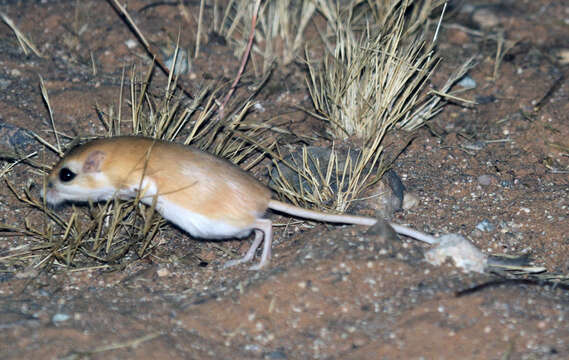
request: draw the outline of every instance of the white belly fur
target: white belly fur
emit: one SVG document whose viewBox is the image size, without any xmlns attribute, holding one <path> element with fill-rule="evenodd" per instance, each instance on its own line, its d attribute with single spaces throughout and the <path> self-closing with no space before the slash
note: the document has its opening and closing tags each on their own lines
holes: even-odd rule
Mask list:
<svg viewBox="0 0 569 360">
<path fill-rule="evenodd" d="M 178 205 L 168 201 L 163 198 L 159 198 L 156 208 L 159 213 L 165 218 L 187 232 L 194 237 L 208 239 L 218 239 L 238 237 L 239 238 L 248 236 L 253 229 L 247 228 L 244 229 L 232 226 L 220 221 L 211 219 L 199 214 L 191 212 Z"/>
<path fill-rule="evenodd" d="M 163 217 L 187 232 L 193 237 L 207 239 L 220 239 L 237 237 L 238 238 L 246 237 L 252 232 L 252 228 L 235 227 L 220 221 L 211 219 L 199 214 L 190 211 L 172 202 L 167 200 L 162 196 L 158 196 L 156 209 Z M 142 182 L 143 193 L 141 197 L 142 202 L 148 205 L 152 204 L 153 198 L 157 192 L 157 188 L 155 182 L 146 177 Z M 124 190 L 136 193 L 133 189 Z"/>
</svg>

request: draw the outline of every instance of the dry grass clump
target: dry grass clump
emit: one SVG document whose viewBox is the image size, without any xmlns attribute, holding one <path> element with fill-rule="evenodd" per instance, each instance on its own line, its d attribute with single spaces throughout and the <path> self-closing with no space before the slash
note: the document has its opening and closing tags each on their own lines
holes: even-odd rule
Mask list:
<svg viewBox="0 0 569 360">
<path fill-rule="evenodd" d="M 382 32 L 374 35 L 366 32 L 358 40 L 354 40 L 354 33 L 349 30 L 337 33 L 338 39 L 333 55 L 326 56 L 321 67 L 317 68 L 311 60 L 308 50 L 307 55 L 310 76 L 309 87 L 316 111 L 329 123 L 328 129 L 335 139 L 345 139 L 349 137 L 355 137 L 362 140 L 367 145 L 377 137 L 383 137 L 386 131 L 402 120 L 411 115 L 411 111 L 419 102 L 422 88 L 429 77 L 436 62 L 436 58 L 430 49 L 425 49 L 422 41 L 416 39 L 409 44 L 402 44 L 400 23 L 395 23 L 393 28 L 383 28 Z"/>
<path fill-rule="evenodd" d="M 253 52 L 261 56 L 262 64 L 253 63 L 257 72 L 264 74 L 268 73 L 276 62 L 279 66 L 286 66 L 298 58 L 305 44 L 305 31 L 315 13 L 315 2 L 295 0 L 283 1 L 268 1 L 263 3 L 259 11 L 259 19 L 256 31 Z M 249 29 L 254 11 L 254 1 L 239 1 L 231 0 L 225 9 L 224 16 L 218 27 L 218 32 L 226 38 L 234 47 L 237 57 L 241 57 L 247 39 L 245 35 Z"/>
<path fill-rule="evenodd" d="M 274 161 L 274 167 L 271 173 L 271 186 L 279 195 L 295 205 L 307 208 L 317 208 L 324 209 L 330 212 L 345 212 L 354 202 L 358 200 L 355 196 L 380 179 L 387 167 L 381 166 L 379 157 L 381 151 L 375 153 L 369 149 L 359 150 L 343 149 L 339 151 L 333 148 L 308 147 L 304 146 L 301 150 L 284 155 L 283 160 Z"/>
<path fill-rule="evenodd" d="M 374 9 L 371 19 L 361 11 L 362 2 L 352 1 L 350 7 L 341 7 L 335 2 L 321 0 L 316 2 L 318 11 L 325 16 L 334 32 L 333 47 L 327 36 L 323 36 L 323 40 L 331 50 L 322 61 L 315 60 L 310 48 L 305 49 L 309 73 L 308 86 L 317 116 L 327 122 L 327 130 L 335 141 L 343 142 L 349 140 L 355 141 L 361 148 L 356 152 L 340 153 L 333 151 L 323 158 L 311 160 L 305 149 L 291 167 L 302 181 L 281 178 L 273 181 L 277 184 L 276 189 L 281 195 L 300 205 L 322 207 L 332 210 L 344 211 L 356 200 L 366 187 L 381 177 L 386 168 L 382 166 L 383 140 L 389 130 L 411 118 L 424 100 L 423 88 L 434 69 L 437 61 L 433 45 L 426 45 L 422 39 L 422 33 L 411 33 L 409 29 L 419 29 L 418 22 L 426 19 L 432 5 L 429 0 L 423 4 L 429 11 L 409 9 L 410 3 L 399 1 L 368 3 L 364 4 Z M 333 189 L 333 198 L 323 203 L 322 189 Z M 314 166 L 321 171 L 315 172 L 310 169 L 313 161 L 325 164 Z M 409 12 L 417 15 L 409 22 L 405 15 Z M 294 184 L 310 184 L 308 188 Z M 361 23 L 367 24 L 363 29 Z M 423 9 L 417 6 L 412 9 Z"/>
<path fill-rule="evenodd" d="M 25 204 L 42 212 L 46 217 L 42 225 L 26 219 L 24 229 L 0 224 L 1 231 L 11 231 L 25 235 L 33 239 L 32 243 L 0 257 L 0 261 L 8 265 L 19 265 L 25 267 L 30 274 L 34 274 L 36 270 L 49 268 L 51 266 L 93 267 L 93 261 L 108 268 L 121 267 L 121 261 L 130 249 L 136 248 L 136 253 L 140 258 L 149 255 L 150 243 L 165 222 L 154 211 L 154 206 L 144 207 L 136 200 L 126 201 L 113 200 L 99 204 L 90 204 L 89 208 L 73 208 L 70 217 L 66 218 L 50 208 L 27 186 L 21 192 L 8 182 L 8 186 L 18 199 Z"/>
</svg>

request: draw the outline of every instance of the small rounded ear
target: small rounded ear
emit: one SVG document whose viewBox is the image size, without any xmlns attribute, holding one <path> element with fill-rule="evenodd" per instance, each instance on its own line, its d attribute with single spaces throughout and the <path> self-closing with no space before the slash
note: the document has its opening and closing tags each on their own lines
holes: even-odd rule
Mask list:
<svg viewBox="0 0 569 360">
<path fill-rule="evenodd" d="M 96 150 L 89 153 L 83 165 L 82 169 L 84 173 L 95 172 L 100 172 L 101 170 L 102 162 L 104 161 L 105 157 L 106 156 L 104 152 L 99 150 Z"/>
</svg>

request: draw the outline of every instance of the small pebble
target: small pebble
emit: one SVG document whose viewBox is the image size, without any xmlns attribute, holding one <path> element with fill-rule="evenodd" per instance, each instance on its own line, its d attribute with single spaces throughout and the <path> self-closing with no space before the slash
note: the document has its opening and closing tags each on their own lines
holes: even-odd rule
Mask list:
<svg viewBox="0 0 569 360">
<path fill-rule="evenodd" d="M 558 60 L 561 65 L 568 65 L 569 63 L 569 49 L 565 48 L 564 48 L 556 51 L 555 53 Z"/>
<path fill-rule="evenodd" d="M 266 111 L 266 110 L 262 104 L 258 102 L 253 105 L 254 109 L 262 113 Z"/>
<path fill-rule="evenodd" d="M 461 86 L 464 88 L 471 89 L 476 87 L 476 82 L 474 79 L 467 75 L 465 75 L 458 81 L 457 85 Z"/>
<path fill-rule="evenodd" d="M 125 45 L 130 49 L 131 49 L 135 48 L 138 44 L 138 42 L 137 41 L 133 39 L 128 39 L 130 40 L 125 41 Z"/>
<path fill-rule="evenodd" d="M 285 353 L 281 351 L 277 350 L 276 350 L 265 354 L 264 357 L 265 359 L 278 360 L 282 360 L 287 359 L 287 357 Z"/>
<path fill-rule="evenodd" d="M 173 51 L 170 55 L 165 61 L 165 64 L 169 71 L 171 71 L 174 63 L 174 55 L 176 55 L 176 63 L 174 69 L 174 75 L 179 75 L 188 73 L 190 71 L 190 67 L 188 55 L 187 51 L 183 49 L 179 48 L 177 54 Z"/>
<path fill-rule="evenodd" d="M 0 79 L 0 90 L 5 90 L 11 85 L 12 81 L 8 79 Z"/>
<path fill-rule="evenodd" d="M 411 209 L 415 207 L 419 204 L 419 200 L 417 196 L 411 193 L 405 193 L 403 200 L 402 207 L 402 209 L 407 210 Z"/>
<path fill-rule="evenodd" d="M 487 186 L 491 184 L 493 179 L 494 178 L 490 175 L 486 174 L 485 175 L 481 175 L 478 177 L 478 181 L 480 185 Z"/>
<path fill-rule="evenodd" d="M 162 268 L 157 270 L 157 274 L 159 277 L 163 277 L 168 276 L 170 275 L 170 271 L 166 268 Z"/>
<path fill-rule="evenodd" d="M 444 263 L 447 258 L 451 258 L 454 262 L 456 266 L 466 272 L 474 272 L 483 273 L 486 266 L 487 260 L 486 256 L 473 244 L 461 235 L 457 234 L 447 234 L 440 237 L 438 244 L 425 253 L 425 258 L 430 264 L 438 266 Z"/>
<path fill-rule="evenodd" d="M 52 322 L 54 323 L 58 323 L 66 321 L 70 319 L 70 317 L 68 314 L 60 313 L 56 313 L 52 318 Z"/>
<path fill-rule="evenodd" d="M 262 349 L 259 345 L 255 344 L 246 344 L 244 347 L 245 350 L 251 352 L 259 353 L 263 350 Z"/>
<path fill-rule="evenodd" d="M 487 8 L 476 9 L 471 19 L 481 28 L 484 29 L 488 29 L 496 27 L 500 22 L 499 18 L 491 9 Z"/>
<path fill-rule="evenodd" d="M 473 229 L 469 236 L 470 236 L 471 240 L 472 239 L 480 238 L 483 234 L 481 231 L 477 229 Z"/>
<path fill-rule="evenodd" d="M 476 229 L 486 232 L 491 232 L 495 230 L 495 225 L 486 219 L 485 219 L 476 225 Z"/>
</svg>

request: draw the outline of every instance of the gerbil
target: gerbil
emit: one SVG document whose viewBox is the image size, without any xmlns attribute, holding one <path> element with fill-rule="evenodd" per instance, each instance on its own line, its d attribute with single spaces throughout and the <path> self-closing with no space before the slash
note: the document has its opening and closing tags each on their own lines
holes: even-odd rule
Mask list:
<svg viewBox="0 0 569 360">
<path fill-rule="evenodd" d="M 325 222 L 366 225 L 371 226 L 378 221 L 373 218 L 356 216 L 327 214 L 304 209 L 271 199 L 270 190 L 250 175 L 231 163 L 206 153 L 185 146 L 142 137 L 133 136 L 98 139 L 72 149 L 52 170 L 48 178 L 45 198 L 49 204 L 55 205 L 65 201 L 94 201 L 109 200 L 116 196 L 123 198 L 135 198 L 139 192 L 142 203 L 151 204 L 156 197 L 156 210 L 165 218 L 195 237 L 209 239 L 238 238 L 247 237 L 253 230 L 255 234 L 253 243 L 243 258 L 227 262 L 228 266 L 250 261 L 263 240 L 264 244 L 260 262 L 250 269 L 259 269 L 268 264 L 271 255 L 272 221 L 263 217 L 267 209 L 273 210 L 302 218 Z M 391 223 L 396 232 L 431 244 L 437 242 L 434 237 Z"/>
</svg>

